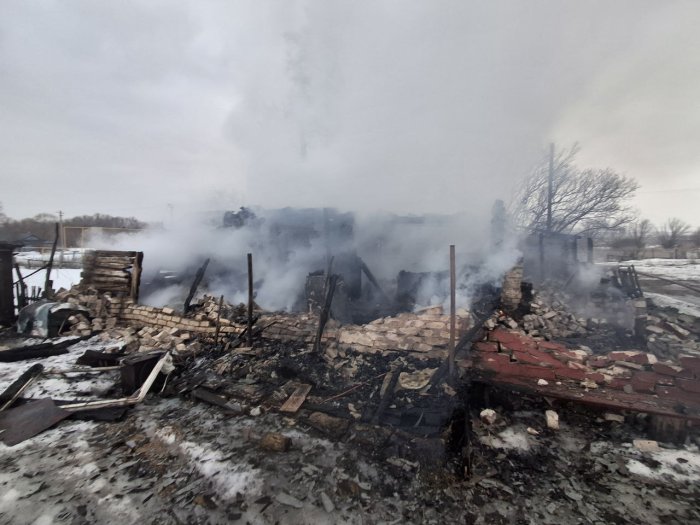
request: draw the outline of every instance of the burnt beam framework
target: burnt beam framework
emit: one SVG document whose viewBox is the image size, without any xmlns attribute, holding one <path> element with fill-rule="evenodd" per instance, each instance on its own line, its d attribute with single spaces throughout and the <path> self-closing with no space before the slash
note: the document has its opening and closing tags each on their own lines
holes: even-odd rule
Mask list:
<svg viewBox="0 0 700 525">
<path fill-rule="evenodd" d="M 15 320 L 14 303 L 13 280 L 12 269 L 13 271 L 13 251 L 21 245 L 10 243 L 0 242 L 0 325 L 11 325 Z"/>
</svg>

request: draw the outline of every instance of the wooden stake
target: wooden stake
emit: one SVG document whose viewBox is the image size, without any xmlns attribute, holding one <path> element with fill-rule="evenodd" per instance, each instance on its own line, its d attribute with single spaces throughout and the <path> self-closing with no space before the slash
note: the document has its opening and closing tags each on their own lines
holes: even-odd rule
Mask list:
<svg viewBox="0 0 700 525">
<path fill-rule="evenodd" d="M 450 244 L 450 328 L 449 351 L 448 355 L 449 377 L 453 379 L 455 371 L 455 342 L 456 320 L 456 275 L 455 252 L 455 246 Z"/>
<path fill-rule="evenodd" d="M 253 332 L 252 334 L 253 314 L 253 297 L 254 293 L 253 286 L 253 264 L 252 253 L 248 253 L 247 256 L 248 280 L 248 300 L 247 323 L 247 343 L 249 347 L 252 347 L 252 340 Z"/>
<path fill-rule="evenodd" d="M 224 299 L 224 295 L 222 295 L 219 302 L 217 315 L 216 324 L 214 343 L 216 345 L 218 345 L 220 328 L 220 321 L 222 308 Z"/>
<path fill-rule="evenodd" d="M 55 225 L 55 235 L 50 256 L 49 261 L 47 265 L 47 270 L 44 289 L 44 294 L 46 298 L 51 298 L 52 292 L 52 281 L 50 277 L 51 271 L 53 266 L 53 262 L 58 241 L 59 235 L 59 225 L 57 222 Z"/>
<path fill-rule="evenodd" d="M 16 262 L 14 265 L 18 278 L 18 310 L 22 308 L 27 305 L 27 286 L 25 282 L 21 273 L 19 265 Z"/>
<path fill-rule="evenodd" d="M 140 286 L 140 281 L 142 270 L 143 252 L 136 252 L 132 269 L 131 270 L 131 299 L 135 302 L 133 303 L 138 303 L 139 292 Z"/>
<path fill-rule="evenodd" d="M 338 275 L 331 275 L 328 282 L 324 303 L 321 310 L 319 318 L 319 322 L 313 349 L 316 352 L 320 352 L 321 346 L 321 341 L 324 330 L 330 314 L 333 297 L 337 282 Z"/>
<path fill-rule="evenodd" d="M 196 275 L 184 304 L 184 313 L 187 313 L 189 311 L 191 302 L 195 295 L 198 287 L 204 275 L 210 260 L 211 259 L 207 258 L 202 266 L 197 271 Z"/>
</svg>

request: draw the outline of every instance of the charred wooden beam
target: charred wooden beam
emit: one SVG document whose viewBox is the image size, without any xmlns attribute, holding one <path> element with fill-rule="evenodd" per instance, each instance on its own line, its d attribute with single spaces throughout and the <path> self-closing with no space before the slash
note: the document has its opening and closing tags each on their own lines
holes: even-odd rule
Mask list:
<svg viewBox="0 0 700 525">
<path fill-rule="evenodd" d="M 338 277 L 337 275 L 331 275 L 328 282 L 328 287 L 325 296 L 325 300 L 320 313 L 318 326 L 314 344 L 314 352 L 320 352 L 321 344 L 321 340 L 325 327 L 330 315 L 330 311 Z"/>
<path fill-rule="evenodd" d="M 0 395 L 0 412 L 10 407 L 26 389 L 43 371 L 43 365 L 36 363 L 23 372 L 18 379 L 17 379 L 6 388 Z"/>
<path fill-rule="evenodd" d="M 203 278 L 210 260 L 211 259 L 207 258 L 204 263 L 197 271 L 187 297 L 184 304 L 184 312 L 187 313 L 190 309 L 191 302 L 195 295 L 198 287 L 201 282 Z"/>
<path fill-rule="evenodd" d="M 46 269 L 46 276 L 44 290 L 44 294 L 46 298 L 51 298 L 53 293 L 51 277 L 50 278 L 56 249 L 59 237 L 59 223 L 55 223 L 55 235 L 49 260 Z"/>
</svg>

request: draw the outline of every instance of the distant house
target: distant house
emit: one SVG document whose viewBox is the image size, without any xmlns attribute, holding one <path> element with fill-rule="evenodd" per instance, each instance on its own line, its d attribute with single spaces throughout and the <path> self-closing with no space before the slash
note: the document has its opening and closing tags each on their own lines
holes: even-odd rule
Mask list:
<svg viewBox="0 0 700 525">
<path fill-rule="evenodd" d="M 32 233 L 24 233 L 19 236 L 12 241 L 18 244 L 22 244 L 25 250 L 28 248 L 36 248 L 47 247 L 52 245 L 52 241 L 45 240 Z"/>
</svg>

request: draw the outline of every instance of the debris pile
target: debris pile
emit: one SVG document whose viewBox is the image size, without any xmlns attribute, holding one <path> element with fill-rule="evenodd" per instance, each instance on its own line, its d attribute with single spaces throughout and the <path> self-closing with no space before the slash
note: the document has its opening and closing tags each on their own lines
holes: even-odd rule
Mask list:
<svg viewBox="0 0 700 525">
<path fill-rule="evenodd" d="M 650 302 L 647 315 L 642 319 L 644 333 L 648 350 L 661 359 L 672 359 L 684 354 L 696 355 L 700 356 L 700 318 L 681 313 L 674 308 L 662 308 L 657 306 L 651 301 L 643 301 Z"/>
</svg>

